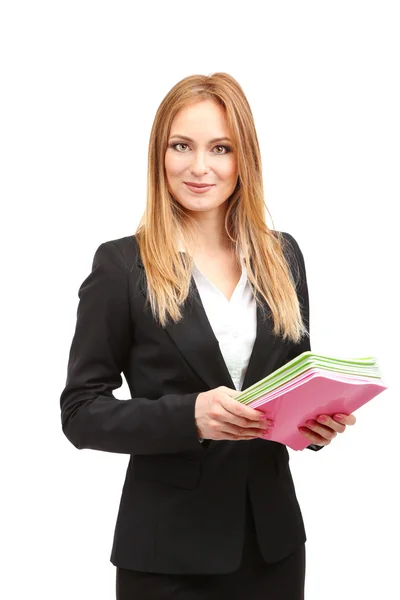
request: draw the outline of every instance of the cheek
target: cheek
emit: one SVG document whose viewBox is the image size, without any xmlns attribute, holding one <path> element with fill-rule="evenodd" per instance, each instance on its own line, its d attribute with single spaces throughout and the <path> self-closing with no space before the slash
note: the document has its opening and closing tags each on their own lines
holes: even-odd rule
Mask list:
<svg viewBox="0 0 400 600">
<path fill-rule="evenodd" d="M 167 153 L 165 157 L 165 167 L 167 174 L 171 177 L 177 175 L 182 171 L 183 167 L 183 161 L 178 159 L 181 157 L 177 157 L 171 154 Z"/>
<path fill-rule="evenodd" d="M 221 178 L 230 182 L 231 179 L 236 181 L 238 175 L 237 166 L 237 161 L 234 159 L 231 159 L 220 165 L 218 169 L 218 173 Z"/>
</svg>

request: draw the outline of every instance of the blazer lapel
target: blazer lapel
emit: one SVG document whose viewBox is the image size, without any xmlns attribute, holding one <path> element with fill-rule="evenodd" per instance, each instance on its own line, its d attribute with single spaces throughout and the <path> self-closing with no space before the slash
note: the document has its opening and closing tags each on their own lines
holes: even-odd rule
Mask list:
<svg viewBox="0 0 400 600">
<path fill-rule="evenodd" d="M 257 322 L 256 337 L 245 376 L 242 387 L 243 391 L 267 375 L 268 358 L 272 356 L 278 339 L 273 333 L 273 324 L 272 317 L 265 315 L 263 316 L 260 306 L 257 303 Z M 268 310 L 268 306 L 264 304 Z"/>
<path fill-rule="evenodd" d="M 194 278 L 192 276 L 189 295 L 183 306 L 183 317 L 179 322 L 168 325 L 165 330 L 191 367 L 210 390 L 222 385 L 235 389 L 235 387 L 222 355 L 219 344 L 208 319 L 199 294 Z"/>
<path fill-rule="evenodd" d="M 197 375 L 209 389 L 224 386 L 236 389 L 221 352 L 219 344 L 208 319 L 199 294 L 194 278 L 191 277 L 190 292 L 182 308 L 183 318 L 177 323 L 170 323 L 164 330 Z M 243 391 L 263 377 L 267 366 L 268 358 L 276 343 L 277 338 L 272 333 L 272 318 L 263 316 L 260 308 L 257 304 L 257 320 L 256 337 L 244 380 L 242 388 Z M 145 298 L 147 293 L 144 267 L 138 251 L 137 258 L 137 264 L 143 271 L 140 288 Z"/>
</svg>

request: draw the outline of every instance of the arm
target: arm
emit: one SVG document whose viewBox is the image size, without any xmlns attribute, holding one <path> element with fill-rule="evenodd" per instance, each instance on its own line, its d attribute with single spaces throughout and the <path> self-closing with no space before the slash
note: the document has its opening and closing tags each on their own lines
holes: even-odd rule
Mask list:
<svg viewBox="0 0 400 600">
<path fill-rule="evenodd" d="M 169 394 L 154 400 L 144 398 L 116 399 L 112 391 L 122 385 L 121 373 L 127 368 L 132 341 L 131 331 L 134 325 L 131 321 L 128 276 L 121 252 L 113 242 L 106 242 L 101 244 L 95 253 L 91 272 L 81 285 L 78 292 L 79 300 L 75 333 L 71 345 L 68 364 L 66 384 L 60 398 L 62 429 L 69 441 L 78 449 L 86 448 L 110 452 L 133 454 L 154 454 L 187 451 L 203 452 L 204 445 L 199 444 L 195 425 L 194 412 L 195 403 L 198 393 L 182 394 Z"/>
<path fill-rule="evenodd" d="M 297 261 L 299 272 L 297 288 L 297 292 L 302 312 L 303 319 L 309 333 L 310 331 L 310 322 L 309 299 L 307 280 L 304 257 L 296 240 L 289 234 L 286 233 L 284 235 L 289 241 L 294 251 Z M 311 350 L 309 334 L 308 336 L 303 336 L 299 343 L 293 344 L 288 354 L 287 360 L 288 362 L 305 351 L 309 351 Z M 314 451 L 318 451 L 324 447 L 316 444 L 310 444 L 307 448 Z M 295 266 L 294 271 L 296 282 L 296 276 L 297 270 Z"/>
</svg>

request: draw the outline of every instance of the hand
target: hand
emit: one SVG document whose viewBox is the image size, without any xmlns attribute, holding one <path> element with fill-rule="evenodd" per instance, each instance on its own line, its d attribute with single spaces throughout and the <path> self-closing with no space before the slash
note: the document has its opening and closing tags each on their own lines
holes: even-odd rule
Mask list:
<svg viewBox="0 0 400 600">
<path fill-rule="evenodd" d="M 346 426 L 355 424 L 356 420 L 354 414 L 347 415 L 339 413 L 331 416 L 323 415 L 318 416 L 316 420 L 307 421 L 305 427 L 299 427 L 299 431 L 305 435 L 313 444 L 326 446 L 336 437 L 337 433 L 342 433 L 346 430 Z"/>
<path fill-rule="evenodd" d="M 195 420 L 199 438 L 218 440 L 246 440 L 260 437 L 266 431 L 271 422 L 263 413 L 242 404 L 233 399 L 242 392 L 224 386 L 219 387 L 205 392 L 200 393 L 197 397 L 195 405 Z"/>
</svg>

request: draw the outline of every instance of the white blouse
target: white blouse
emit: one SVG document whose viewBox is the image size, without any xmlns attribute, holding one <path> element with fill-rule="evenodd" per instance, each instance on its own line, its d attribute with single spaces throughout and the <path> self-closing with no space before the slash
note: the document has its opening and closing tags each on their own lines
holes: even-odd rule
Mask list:
<svg viewBox="0 0 400 600">
<path fill-rule="evenodd" d="M 219 344 L 221 352 L 236 389 L 241 390 L 256 336 L 257 319 L 256 314 L 256 304 L 247 275 L 247 270 L 241 256 L 242 275 L 229 301 L 221 291 L 204 275 L 195 264 L 193 268 L 193 276 L 204 308 L 208 319 Z"/>
</svg>

